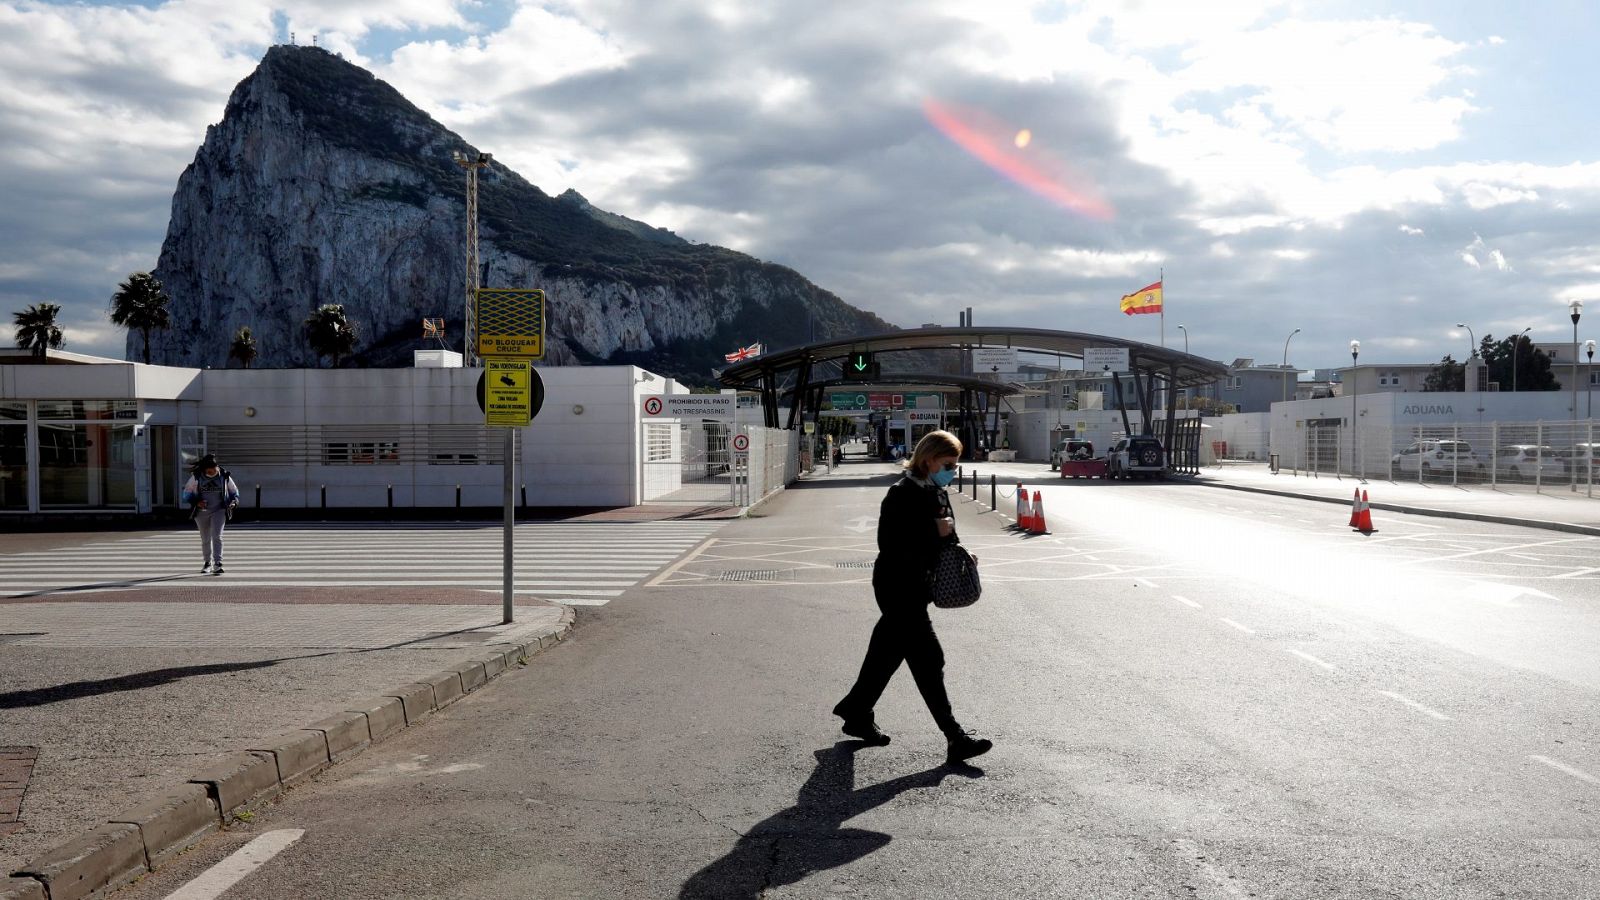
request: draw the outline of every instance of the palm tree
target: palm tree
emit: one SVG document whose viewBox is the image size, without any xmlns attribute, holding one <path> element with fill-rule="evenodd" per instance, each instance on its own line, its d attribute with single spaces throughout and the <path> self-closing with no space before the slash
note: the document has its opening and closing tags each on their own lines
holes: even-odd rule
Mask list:
<svg viewBox="0 0 1600 900">
<path fill-rule="evenodd" d="M 257 343 L 249 326 L 241 326 L 234 336 L 230 349 L 229 358 L 238 360 L 244 368 L 250 368 L 258 355 Z"/>
<path fill-rule="evenodd" d="M 63 331 L 55 322 L 62 306 L 51 303 L 38 303 L 14 314 L 16 343 L 19 348 L 32 350 L 38 357 L 44 357 L 47 348 L 58 349 L 64 345 Z"/>
<path fill-rule="evenodd" d="M 308 342 L 317 355 L 319 362 L 322 356 L 331 356 L 332 366 L 337 369 L 341 356 L 351 353 L 358 340 L 356 323 L 347 319 L 343 305 L 327 304 L 321 306 L 304 321 L 306 335 Z"/>
<path fill-rule="evenodd" d="M 111 320 L 115 325 L 139 331 L 142 337 L 143 349 L 143 362 L 150 363 L 150 333 L 151 329 L 171 327 L 171 319 L 167 308 L 170 301 L 160 281 L 147 272 L 134 272 L 122 283 L 112 297 Z"/>
</svg>

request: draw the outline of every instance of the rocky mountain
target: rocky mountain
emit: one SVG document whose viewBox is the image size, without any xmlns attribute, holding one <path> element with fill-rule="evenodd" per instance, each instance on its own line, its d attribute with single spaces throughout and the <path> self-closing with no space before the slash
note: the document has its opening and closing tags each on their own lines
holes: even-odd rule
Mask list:
<svg viewBox="0 0 1600 900">
<path fill-rule="evenodd" d="M 173 328 L 151 335 L 152 362 L 223 368 L 235 329 L 249 324 L 258 340 L 258 367 L 315 366 L 300 323 L 320 304 L 341 303 L 360 327 L 361 345 L 345 365 L 406 366 L 422 343 L 420 320 L 442 315 L 452 347 L 460 347 L 464 301 L 465 176 L 451 154 L 479 152 L 372 74 L 321 48 L 280 45 L 269 50 L 255 71 L 234 89 L 221 122 L 209 128 L 196 157 L 180 178 L 156 272 L 172 298 Z M 480 175 L 480 253 L 485 287 L 542 287 L 547 298 L 547 364 L 633 363 L 692 382 L 706 384 L 729 350 L 760 340 L 775 349 L 817 338 L 891 330 L 879 317 L 852 307 L 793 271 L 728 249 L 686 241 L 669 231 L 598 209 L 573 190 L 554 198 L 496 161 Z"/>
</svg>

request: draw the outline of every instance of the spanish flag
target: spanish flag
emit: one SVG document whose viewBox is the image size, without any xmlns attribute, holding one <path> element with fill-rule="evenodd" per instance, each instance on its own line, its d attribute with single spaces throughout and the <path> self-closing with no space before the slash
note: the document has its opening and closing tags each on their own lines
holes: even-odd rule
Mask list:
<svg viewBox="0 0 1600 900">
<path fill-rule="evenodd" d="M 1163 312 L 1163 283 L 1159 281 L 1121 298 L 1121 310 L 1125 315 L 1148 314 L 1159 314 Z"/>
</svg>

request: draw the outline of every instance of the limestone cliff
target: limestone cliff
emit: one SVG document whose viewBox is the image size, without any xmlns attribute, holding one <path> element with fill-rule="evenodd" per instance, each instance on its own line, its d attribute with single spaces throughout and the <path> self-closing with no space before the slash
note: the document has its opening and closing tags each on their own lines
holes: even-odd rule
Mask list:
<svg viewBox="0 0 1600 900">
<path fill-rule="evenodd" d="M 172 296 L 173 328 L 150 336 L 153 363 L 225 367 L 232 333 L 248 324 L 258 339 L 258 367 L 315 366 L 317 362 L 302 335 L 301 321 L 320 304 L 340 302 L 359 324 L 362 343 L 346 365 L 408 366 L 425 316 L 444 316 L 452 347 L 459 349 L 464 306 L 464 175 L 452 160 L 452 151 L 478 152 L 371 74 L 318 47 L 276 46 L 233 92 L 221 122 L 209 128 L 195 159 L 180 177 L 156 273 Z M 720 247 L 690 243 L 667 231 L 595 208 L 574 191 L 553 198 L 497 162 L 483 172 L 480 184 L 481 250 L 484 286 L 544 288 L 550 313 L 547 364 L 631 362 L 695 382 L 706 382 L 726 351 L 760 339 L 773 349 L 806 341 L 813 325 L 818 339 L 890 330 L 884 320 L 850 306 L 791 270 Z"/>
</svg>

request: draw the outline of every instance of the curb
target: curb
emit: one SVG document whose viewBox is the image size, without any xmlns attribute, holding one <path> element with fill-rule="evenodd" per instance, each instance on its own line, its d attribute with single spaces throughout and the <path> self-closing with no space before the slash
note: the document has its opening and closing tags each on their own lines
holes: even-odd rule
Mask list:
<svg viewBox="0 0 1600 900">
<path fill-rule="evenodd" d="M 1600 536 L 1600 527 L 1569 523 L 1449 510 L 1390 503 L 1371 502 L 1370 508 L 1416 515 L 1476 521 L 1594 536 Z M 1209 481 L 1194 480 L 1189 483 L 1199 486 L 1322 502 L 1344 506 L 1351 502 L 1340 498 L 1282 490 Z"/>
<path fill-rule="evenodd" d="M 415 683 L 404 684 L 378 697 L 349 704 L 351 709 L 217 760 L 191 778 L 39 856 L 0 881 L 0 900 L 78 900 L 100 897 L 166 865 L 173 857 L 258 805 L 422 721 L 529 658 L 568 639 L 576 618 L 573 608 L 563 606 L 556 632 L 520 643 L 488 645 L 487 650 Z"/>
</svg>

